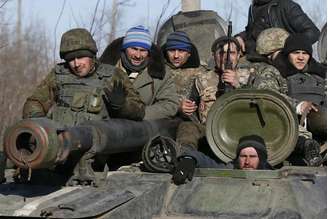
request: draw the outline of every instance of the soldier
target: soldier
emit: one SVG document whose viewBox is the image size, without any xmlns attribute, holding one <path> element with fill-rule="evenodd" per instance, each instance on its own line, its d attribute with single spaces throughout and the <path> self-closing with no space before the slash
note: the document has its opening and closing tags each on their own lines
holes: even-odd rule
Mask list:
<svg viewBox="0 0 328 219">
<path fill-rule="evenodd" d="M 226 165 L 218 163 L 209 157 L 202 153 L 195 150 L 186 150 L 180 158 L 185 160 L 185 162 L 178 162 L 178 165 L 173 174 L 173 179 L 174 183 L 178 185 L 184 183 L 187 179 L 191 181 L 193 177 L 194 171 L 196 167 L 205 168 L 219 168 L 230 169 L 253 170 L 257 170 L 272 169 L 271 165 L 267 161 L 268 156 L 267 154 L 266 145 L 264 141 L 260 136 L 256 135 L 250 135 L 248 136 L 244 136 L 240 138 L 236 151 L 236 156 L 234 160 Z"/>
<path fill-rule="evenodd" d="M 240 48 L 238 42 L 233 38 L 231 38 L 230 49 L 230 59 L 232 63 L 232 69 L 225 69 L 224 59 L 225 61 L 228 54 L 226 54 L 228 46 L 228 37 L 220 37 L 213 43 L 212 50 L 213 54 L 216 64 L 215 70 L 207 72 L 206 74 L 201 74 L 196 77 L 195 84 L 197 96 L 200 101 L 198 108 L 200 123 L 190 122 L 187 121 L 180 124 L 177 131 L 177 142 L 181 147 L 190 146 L 197 150 L 199 140 L 205 137 L 205 125 L 207 117 L 208 112 L 213 103 L 215 102 L 220 78 L 230 85 L 234 88 L 240 88 L 239 77 L 237 71 L 237 66 L 240 55 Z"/>
<path fill-rule="evenodd" d="M 100 59 L 104 63 L 112 64 L 123 70 L 128 75 L 134 86 L 140 94 L 142 99 L 146 103 L 145 118 L 143 119 L 149 120 L 166 118 L 170 118 L 176 115 L 178 107 L 178 97 L 174 83 L 169 73 L 165 73 L 165 68 L 160 50 L 151 42 L 151 37 L 148 29 L 142 26 L 137 26 L 129 29 L 126 33 L 125 37 L 116 39 L 106 48 Z"/>
<path fill-rule="evenodd" d="M 245 136 L 239 139 L 239 143 L 236 150 L 236 157 L 233 162 L 234 168 L 235 169 L 249 170 L 264 169 L 272 169 L 271 165 L 269 164 L 267 160 L 268 156 L 267 154 L 266 145 L 262 137 L 261 137 L 257 135 L 251 135 L 249 136 Z"/>
<path fill-rule="evenodd" d="M 196 121 L 198 120 L 197 116 L 194 114 L 197 109 L 197 98 L 191 93 L 194 83 L 196 77 L 201 74 L 205 74 L 206 70 L 204 67 L 200 66 L 200 61 L 197 49 L 188 36 L 185 32 L 181 31 L 176 31 L 168 35 L 166 42 L 162 47 L 162 51 L 166 62 L 166 72 L 170 72 L 174 81 L 176 85 L 179 96 L 180 104 L 178 113 L 181 117 L 185 119 L 190 118 Z"/>
<path fill-rule="evenodd" d="M 145 105 L 125 73 L 119 69 L 107 64 L 102 64 L 97 60 L 96 55 L 98 50 L 95 42 L 91 35 L 86 29 L 77 28 L 67 31 L 62 35 L 60 47 L 60 56 L 65 62 L 57 64 L 27 99 L 23 108 L 23 118 L 47 117 L 63 127 L 61 131 L 57 133 L 59 138 L 68 149 L 68 141 L 63 140 L 66 134 L 65 130 L 77 127 L 82 124 L 89 121 L 107 121 L 111 118 L 122 118 L 139 121 L 142 120 L 145 114 Z M 78 148 L 82 151 L 88 150 L 94 144 L 88 139 L 92 139 L 90 127 L 81 125 L 78 132 L 82 133 L 78 139 Z M 67 158 L 68 154 L 62 150 L 57 155 L 57 163 L 72 162 L 75 162 Z M 35 144 L 35 138 L 30 138 L 30 144 Z"/>
<path fill-rule="evenodd" d="M 62 35 L 60 47 L 60 57 L 66 61 L 63 63 L 57 64 L 26 101 L 23 108 L 23 118 L 40 117 L 48 117 L 64 125 L 73 126 L 87 120 L 105 120 L 111 117 L 120 118 L 125 118 L 135 120 L 142 120 L 144 115 L 144 104 L 126 75 L 120 70 L 109 65 L 99 63 L 96 58 L 97 46 L 90 33 L 86 29 L 77 28 L 67 31 Z M 105 101 L 102 100 L 105 95 Z"/>
<path fill-rule="evenodd" d="M 315 113 L 320 110 L 320 114 L 326 114 L 326 74 L 327 70 L 325 65 L 320 64 L 313 59 L 312 54 L 312 46 L 308 39 L 303 34 L 293 34 L 287 38 L 283 49 L 281 53 L 277 55 L 272 64 L 277 67 L 285 81 L 287 88 L 287 95 L 295 101 L 296 105 L 296 113 L 301 116 L 300 124 L 306 128 L 307 119 L 307 115 Z M 318 143 L 314 140 L 309 146 L 305 138 L 303 145 L 301 144 L 298 150 L 300 151 L 304 151 L 305 155 L 305 162 L 311 166 L 317 166 L 321 164 L 320 148 Z M 327 121 L 322 121 L 325 125 Z M 326 120 L 325 116 L 322 118 Z"/>
<path fill-rule="evenodd" d="M 257 40 L 256 49 L 257 53 L 261 56 L 253 56 L 248 60 L 252 61 L 256 61 L 251 64 L 253 70 L 248 81 L 248 85 L 255 88 L 264 89 L 270 89 L 280 93 L 287 99 L 298 114 L 302 114 L 307 113 L 310 109 L 317 110 L 313 105 L 306 101 L 302 102 L 297 98 L 290 94 L 292 85 L 288 81 L 287 74 L 292 75 L 296 74 L 295 71 L 297 72 L 302 71 L 308 61 L 302 60 L 297 62 L 302 63 L 303 69 L 293 70 L 292 64 L 287 60 L 289 60 L 288 56 L 281 52 L 284 48 L 286 39 L 289 37 L 289 33 L 285 30 L 280 28 L 270 28 L 263 31 L 259 36 Z M 306 130 L 303 126 L 299 126 L 299 130 L 300 136 L 297 144 L 296 151 L 300 152 L 305 159 L 305 161 L 308 165 L 315 166 L 319 165 L 321 162 L 321 158 L 319 154 L 319 145 L 316 141 L 312 139 L 312 134 Z M 317 75 L 323 75 L 326 70 L 316 62 L 313 59 L 308 66 L 308 71 L 312 72 L 314 78 L 320 77 Z M 324 100 L 325 99 L 324 95 L 325 91 L 322 80 L 317 83 L 318 88 L 304 88 L 303 91 L 308 90 L 312 90 L 310 93 L 314 91 L 319 90 L 317 94 L 318 99 Z M 293 42 L 289 40 L 289 44 L 294 44 L 294 42 L 307 42 L 307 38 L 302 37 L 299 39 L 295 38 Z M 306 50 L 312 53 L 312 48 L 310 43 L 306 43 L 307 47 Z M 317 101 L 318 105 L 321 101 Z"/>
<path fill-rule="evenodd" d="M 256 49 L 256 40 L 259 34 L 265 29 L 273 27 L 279 27 L 285 29 L 290 33 L 303 33 L 307 37 L 311 44 L 315 43 L 318 40 L 320 33 L 319 29 L 317 28 L 311 20 L 303 11 L 299 4 L 291 0 L 253 0 L 251 5 L 249 9 L 248 18 L 248 23 L 244 31 L 238 34 L 237 38 L 242 48 L 243 52 L 246 52 L 246 54 L 254 54 Z"/>
<path fill-rule="evenodd" d="M 196 77 L 195 82 L 196 93 L 200 100 L 198 108 L 200 123 L 198 123 L 191 121 L 185 121 L 180 124 L 177 131 L 177 140 L 179 161 L 176 168 L 176 172 L 180 167 L 192 165 L 188 156 L 184 157 L 183 154 L 187 151 L 197 151 L 200 141 L 205 138 L 205 125 L 208 113 L 211 107 L 217 98 L 218 90 L 218 85 L 221 78 L 227 85 L 231 85 L 232 88 L 240 88 L 239 77 L 237 71 L 237 66 L 240 55 L 240 47 L 238 41 L 233 38 L 229 38 L 225 36 L 217 39 L 213 44 L 211 49 L 213 54 L 216 66 L 215 65 L 215 70 L 207 72 L 206 74 L 201 74 Z M 231 69 L 227 69 L 225 65 L 225 61 L 227 58 L 228 45 L 230 45 L 230 59 L 232 64 Z"/>
</svg>

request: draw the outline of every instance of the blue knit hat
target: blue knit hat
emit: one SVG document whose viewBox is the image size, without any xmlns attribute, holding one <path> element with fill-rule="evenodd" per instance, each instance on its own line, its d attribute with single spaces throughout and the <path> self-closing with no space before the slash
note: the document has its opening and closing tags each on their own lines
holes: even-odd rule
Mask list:
<svg viewBox="0 0 328 219">
<path fill-rule="evenodd" d="M 175 49 L 179 49 L 184 50 L 190 52 L 192 48 L 192 44 L 190 39 L 186 33 L 182 31 L 175 31 L 177 32 L 170 33 L 167 38 L 166 45 L 166 50 Z"/>
<path fill-rule="evenodd" d="M 152 42 L 151 39 L 150 33 L 148 29 L 141 25 L 138 26 L 134 27 L 133 27 L 128 30 L 123 40 L 122 49 L 125 49 L 129 47 L 141 47 L 145 49 L 150 50 Z"/>
</svg>

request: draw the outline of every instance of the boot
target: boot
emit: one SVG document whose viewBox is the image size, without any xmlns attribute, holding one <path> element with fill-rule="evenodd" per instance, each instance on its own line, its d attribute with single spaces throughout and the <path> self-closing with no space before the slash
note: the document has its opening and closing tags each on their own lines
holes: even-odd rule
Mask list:
<svg viewBox="0 0 328 219">
<path fill-rule="evenodd" d="M 306 162 L 308 166 L 320 166 L 322 162 L 322 158 L 320 154 L 320 146 L 318 142 L 317 142 L 313 139 L 306 139 L 304 143 L 304 148 L 305 162 Z"/>
</svg>

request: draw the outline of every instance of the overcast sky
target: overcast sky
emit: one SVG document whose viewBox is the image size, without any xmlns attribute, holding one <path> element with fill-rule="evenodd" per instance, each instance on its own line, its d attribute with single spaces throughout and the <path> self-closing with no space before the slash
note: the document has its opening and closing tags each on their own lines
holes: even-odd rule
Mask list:
<svg viewBox="0 0 328 219">
<path fill-rule="evenodd" d="M 97 0 L 67 0 L 55 34 L 55 27 L 64 2 L 66 0 L 22 0 L 23 25 L 26 25 L 30 22 L 37 20 L 41 25 L 43 23 L 53 40 L 59 42 L 62 33 L 71 28 L 80 27 L 90 28 L 92 17 L 96 6 Z M 124 35 L 125 31 L 132 26 L 140 24 L 147 26 L 153 30 L 163 7 L 167 0 L 130 0 L 130 6 L 123 7 L 122 15 L 116 37 Z M 232 12 L 231 19 L 233 23 L 233 33 L 237 33 L 243 30 L 247 22 L 248 6 L 252 0 L 202 0 L 201 9 L 216 11 L 222 18 L 227 19 L 231 8 Z M 327 0 L 297 0 L 304 10 L 315 22 L 319 29 L 327 22 Z M 170 16 L 180 11 L 180 0 L 172 0 L 164 16 L 164 20 Z M 6 5 L 6 11 L 8 11 L 11 17 L 16 17 L 16 0 L 11 0 L 11 3 Z M 101 0 L 98 8 L 101 8 L 105 5 L 110 8 L 112 0 Z"/>
<path fill-rule="evenodd" d="M 154 24 L 158 17 L 165 2 L 165 0 L 130 0 L 130 4 L 135 5 L 130 7 L 124 7 L 122 27 L 119 34 L 123 34 L 131 26 L 140 23 L 150 26 Z M 22 0 L 23 4 L 23 11 L 24 21 L 26 22 L 30 19 L 37 18 L 45 23 L 50 30 L 54 30 L 55 25 L 63 4 L 64 0 Z M 81 24 L 88 26 L 90 26 L 87 21 L 90 21 L 96 5 L 97 0 L 66 0 L 66 3 L 62 18 L 60 20 L 58 33 L 60 34 L 68 29 L 76 26 L 75 20 L 81 20 Z M 226 9 L 232 7 L 232 19 L 236 26 L 234 32 L 240 31 L 246 25 L 247 8 L 242 7 L 247 6 L 250 0 L 202 0 L 202 9 L 209 9 L 217 11 L 221 17 L 226 18 L 228 14 Z M 321 28 L 323 21 L 326 21 L 327 9 L 327 0 L 298 0 L 304 10 L 311 16 L 320 15 L 319 19 L 321 19 L 319 28 Z M 180 9 L 180 0 L 172 0 L 165 17 L 174 12 L 178 12 Z M 102 0 L 98 7 L 102 6 L 104 1 L 110 8 L 112 0 Z"/>
</svg>

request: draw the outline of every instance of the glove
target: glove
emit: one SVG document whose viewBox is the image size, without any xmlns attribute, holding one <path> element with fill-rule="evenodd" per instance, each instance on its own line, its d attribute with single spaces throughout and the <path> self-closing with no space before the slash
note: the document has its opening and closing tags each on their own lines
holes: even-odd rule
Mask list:
<svg viewBox="0 0 328 219">
<path fill-rule="evenodd" d="M 318 142 L 313 139 L 306 139 L 304 143 L 304 148 L 305 160 L 304 160 L 307 164 L 309 166 L 320 166 L 322 162 L 322 158 L 320 154 L 320 146 Z"/>
<path fill-rule="evenodd" d="M 186 181 L 187 178 L 190 182 L 192 180 L 196 165 L 196 163 L 194 159 L 190 157 L 182 157 L 178 162 L 175 169 L 173 173 L 173 177 L 172 178 L 173 182 L 177 185 L 184 184 Z"/>
<path fill-rule="evenodd" d="M 122 80 L 115 80 L 114 83 L 112 91 L 110 92 L 108 88 L 104 88 L 104 91 L 107 102 L 106 104 L 108 104 L 110 109 L 114 110 L 118 110 L 122 108 L 125 102 L 126 97 L 124 88 Z"/>
</svg>

